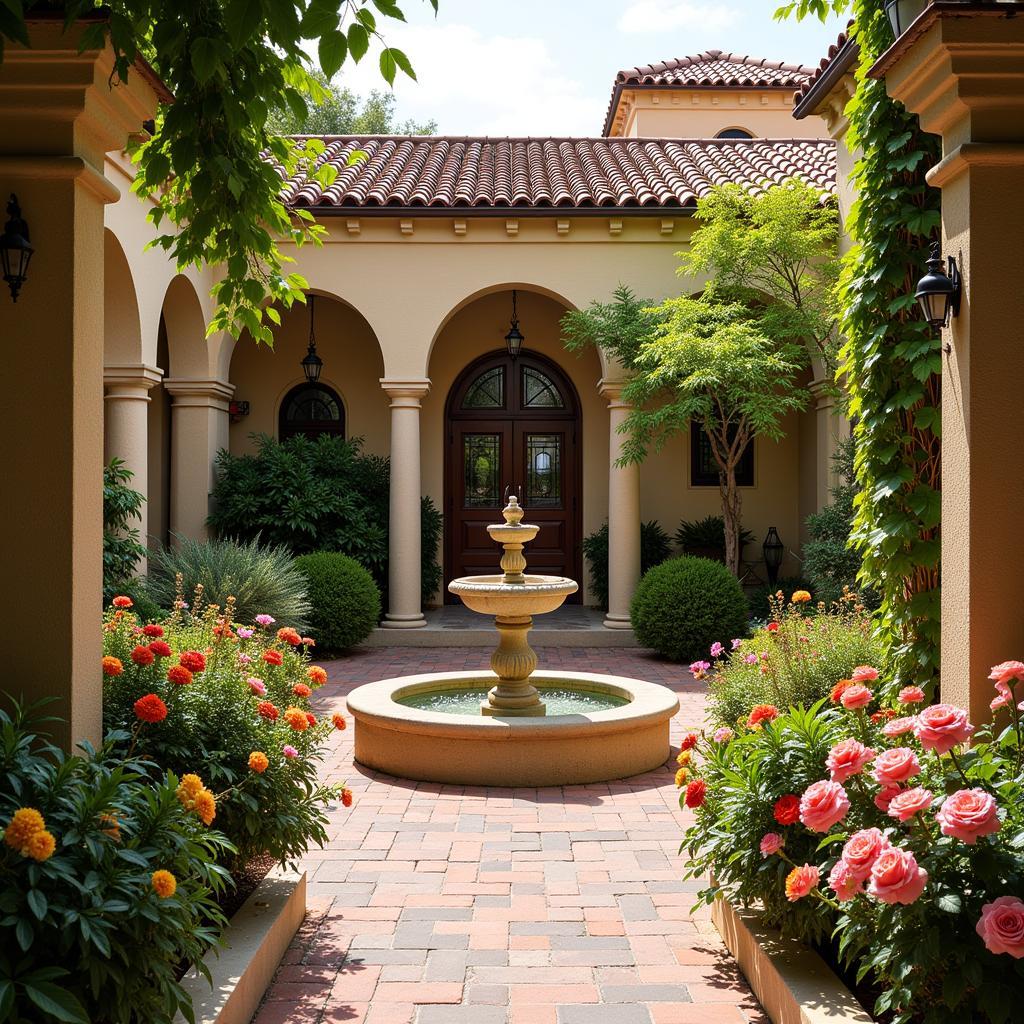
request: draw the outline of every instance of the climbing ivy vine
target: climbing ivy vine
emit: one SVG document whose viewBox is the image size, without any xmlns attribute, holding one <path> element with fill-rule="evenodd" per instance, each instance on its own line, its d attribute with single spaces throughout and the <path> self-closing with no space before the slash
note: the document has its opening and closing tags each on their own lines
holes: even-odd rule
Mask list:
<svg viewBox="0 0 1024 1024">
<path fill-rule="evenodd" d="M 799 0 L 779 9 L 776 16 L 819 16 L 852 10 L 860 54 L 855 93 L 846 110 L 850 124 L 848 145 L 861 153 L 852 176 L 858 196 L 846 225 L 855 243 L 845 258 L 840 280 L 841 329 L 845 339 L 838 372 L 848 391 L 848 413 L 855 423 L 857 495 L 853 542 L 862 557 L 861 579 L 882 597 L 878 620 L 897 679 L 931 687 L 937 682 L 939 666 L 940 466 L 940 340 L 921 318 L 912 295 L 930 242 L 939 236 L 940 193 L 926 184 L 925 172 L 940 159 L 939 138 L 920 131 L 917 117 L 887 95 L 884 82 L 869 78 L 867 72 L 894 39 L 880 0 Z"/>
</svg>

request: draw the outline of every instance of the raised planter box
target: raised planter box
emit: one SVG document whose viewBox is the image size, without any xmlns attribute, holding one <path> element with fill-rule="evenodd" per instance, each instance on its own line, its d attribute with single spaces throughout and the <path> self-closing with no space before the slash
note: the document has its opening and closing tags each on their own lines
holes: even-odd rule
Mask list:
<svg viewBox="0 0 1024 1024">
<path fill-rule="evenodd" d="M 212 974 L 213 988 L 193 967 L 182 980 L 182 985 L 192 997 L 196 1024 L 249 1024 L 287 948 L 304 918 L 306 909 L 306 874 L 275 867 L 271 870 L 231 920 L 224 936 L 224 946 L 207 954 L 204 960 Z M 175 1019 L 175 1024 L 187 1024 L 180 1013 Z"/>
<path fill-rule="evenodd" d="M 764 927 L 755 911 L 735 907 L 721 896 L 712 906 L 712 920 L 768 1016 L 774 1024 L 874 1024 L 872 1020 L 845 985 L 818 954 L 799 943 L 782 937 L 778 931 Z"/>
</svg>

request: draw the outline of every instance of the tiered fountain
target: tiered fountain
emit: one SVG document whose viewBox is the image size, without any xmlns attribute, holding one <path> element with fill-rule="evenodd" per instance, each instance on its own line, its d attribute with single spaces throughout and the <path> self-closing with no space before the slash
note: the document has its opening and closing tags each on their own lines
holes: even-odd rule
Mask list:
<svg viewBox="0 0 1024 1024">
<path fill-rule="evenodd" d="M 504 786 L 543 786 L 604 781 L 648 771 L 662 764 L 669 755 L 669 721 L 679 706 L 675 694 L 666 687 L 630 678 L 579 672 L 535 672 L 539 660 L 527 641 L 533 615 L 555 611 L 579 586 L 569 578 L 527 574 L 523 546 L 535 537 L 540 527 L 521 522 L 524 512 L 513 495 L 503 513 L 504 523 L 488 526 L 488 534 L 502 546 L 501 575 L 461 577 L 448 586 L 473 611 L 493 615 L 500 642 L 491 657 L 491 671 L 422 674 L 386 680 L 356 688 L 347 699 L 355 724 L 355 753 L 358 763 L 401 777 L 457 784 Z"/>
</svg>

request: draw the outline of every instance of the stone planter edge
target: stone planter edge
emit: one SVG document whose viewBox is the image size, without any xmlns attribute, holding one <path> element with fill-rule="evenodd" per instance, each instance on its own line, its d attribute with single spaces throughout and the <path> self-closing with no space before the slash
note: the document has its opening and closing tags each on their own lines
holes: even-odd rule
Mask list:
<svg viewBox="0 0 1024 1024">
<path fill-rule="evenodd" d="M 213 987 L 193 967 L 183 978 L 181 984 L 192 998 L 196 1024 L 249 1024 L 270 984 L 284 954 L 305 917 L 307 878 L 305 871 L 299 872 L 277 866 L 272 869 L 231 919 L 223 937 L 223 945 L 207 953 L 204 960 L 212 975 Z M 174 1019 L 174 1024 L 187 1024 L 180 1012 Z"/>
<path fill-rule="evenodd" d="M 795 940 L 783 938 L 778 931 L 764 927 L 757 911 L 734 906 L 721 895 L 712 906 L 712 921 L 773 1024 L 873 1024 L 873 1019 L 861 1006 L 847 987 L 818 954 Z"/>
</svg>

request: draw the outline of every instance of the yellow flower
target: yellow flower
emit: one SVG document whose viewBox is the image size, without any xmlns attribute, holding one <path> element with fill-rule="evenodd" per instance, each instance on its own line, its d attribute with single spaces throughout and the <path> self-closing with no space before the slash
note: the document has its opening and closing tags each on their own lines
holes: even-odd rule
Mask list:
<svg viewBox="0 0 1024 1024">
<path fill-rule="evenodd" d="M 675 783 L 677 787 L 682 787 L 686 780 L 688 775 L 688 771 L 686 767 L 680 767 L 677 771 L 675 777 Z"/>
<path fill-rule="evenodd" d="M 197 815 L 204 825 L 210 826 L 215 816 L 216 810 L 216 803 L 214 795 L 208 789 L 203 789 L 195 795 L 194 805 L 194 809 Z"/>
<path fill-rule="evenodd" d="M 264 752 L 259 751 L 255 751 L 249 754 L 248 765 L 250 770 L 258 774 L 264 773 L 269 765 L 269 760 Z"/>
<path fill-rule="evenodd" d="M 183 776 L 178 789 L 179 793 L 183 791 L 190 797 L 194 799 L 197 793 L 205 787 L 199 775 L 189 773 Z"/>
<path fill-rule="evenodd" d="M 6 844 L 12 848 L 24 854 L 30 840 L 35 834 L 45 830 L 45 820 L 39 811 L 30 807 L 21 808 L 15 812 L 5 830 L 4 837 Z"/>
<path fill-rule="evenodd" d="M 173 896 L 176 890 L 177 883 L 175 877 L 171 872 L 162 869 L 154 872 L 151 877 L 151 883 L 154 890 L 160 898 L 165 899 Z"/>
<path fill-rule="evenodd" d="M 682 750 L 677 757 L 677 764 L 681 766 L 686 766 L 690 762 L 691 756 L 691 750 Z"/>
<path fill-rule="evenodd" d="M 811 594 L 805 590 L 798 590 L 793 593 L 791 600 L 792 602 L 797 604 L 811 602 Z"/>
<path fill-rule="evenodd" d="M 54 852 L 56 844 L 54 836 L 48 831 L 44 829 L 33 834 L 22 851 L 23 854 L 39 862 L 47 860 Z"/>
</svg>

